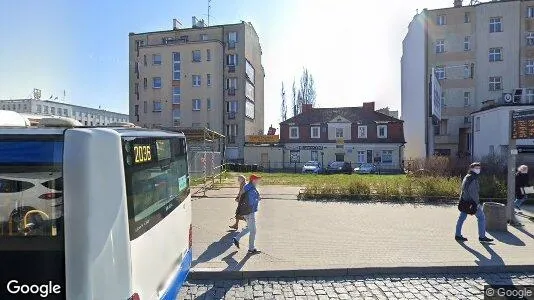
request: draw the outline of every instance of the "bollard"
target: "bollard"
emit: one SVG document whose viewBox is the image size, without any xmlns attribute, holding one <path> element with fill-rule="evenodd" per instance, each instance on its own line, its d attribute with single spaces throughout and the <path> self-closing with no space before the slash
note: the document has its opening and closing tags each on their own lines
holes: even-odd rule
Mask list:
<svg viewBox="0 0 534 300">
<path fill-rule="evenodd" d="M 483 204 L 483 211 L 485 216 L 486 222 L 486 230 L 501 231 L 507 231 L 506 205 L 500 203 L 492 202 L 487 202 Z"/>
</svg>

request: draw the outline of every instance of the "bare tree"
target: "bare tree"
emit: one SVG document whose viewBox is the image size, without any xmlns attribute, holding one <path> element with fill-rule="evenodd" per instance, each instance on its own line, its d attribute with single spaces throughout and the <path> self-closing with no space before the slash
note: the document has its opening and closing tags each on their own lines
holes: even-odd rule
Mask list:
<svg viewBox="0 0 534 300">
<path fill-rule="evenodd" d="M 292 100 L 293 112 L 293 116 L 296 116 L 299 112 L 299 105 L 297 95 L 297 91 L 295 81 L 294 79 L 292 87 Z"/>
<path fill-rule="evenodd" d="M 284 121 L 287 119 L 287 110 L 286 95 L 284 85 L 284 84 L 282 81 L 281 94 L 282 101 L 281 106 L 281 120 Z"/>
<path fill-rule="evenodd" d="M 301 76 L 299 92 L 300 96 L 298 100 L 299 108 L 302 107 L 302 104 L 310 104 L 315 107 L 316 101 L 316 92 L 314 84 L 314 80 L 313 77 L 305 67 Z"/>
</svg>

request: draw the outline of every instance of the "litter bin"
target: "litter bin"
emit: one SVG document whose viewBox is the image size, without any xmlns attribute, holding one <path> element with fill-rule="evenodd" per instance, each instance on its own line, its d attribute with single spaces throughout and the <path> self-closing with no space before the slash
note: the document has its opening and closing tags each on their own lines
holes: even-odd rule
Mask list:
<svg viewBox="0 0 534 300">
<path fill-rule="evenodd" d="M 506 205 L 500 203 L 492 202 L 487 202 L 483 204 L 483 211 L 485 215 L 486 223 L 486 230 L 503 231 L 507 231 Z"/>
</svg>

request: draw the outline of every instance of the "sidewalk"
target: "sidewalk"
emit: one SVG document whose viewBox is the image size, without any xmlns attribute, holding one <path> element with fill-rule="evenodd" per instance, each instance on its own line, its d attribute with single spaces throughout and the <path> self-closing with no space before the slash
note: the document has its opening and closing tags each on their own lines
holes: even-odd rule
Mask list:
<svg viewBox="0 0 534 300">
<path fill-rule="evenodd" d="M 238 188 L 225 188 L 208 192 L 208 198 L 197 198 L 193 200 L 193 262 L 192 277 L 220 276 L 226 273 L 244 277 L 243 272 L 252 274 L 258 271 L 296 272 L 301 275 L 327 272 L 336 273 L 386 272 L 398 269 L 401 273 L 407 270 L 446 270 L 473 268 L 480 266 L 492 268 L 507 266 L 508 270 L 534 268 L 534 223 L 524 219 L 525 228 L 510 228 L 510 233 L 489 233 L 497 241 L 492 245 L 483 245 L 478 242 L 476 217 L 469 217 L 464 225 L 463 235 L 470 239 L 466 244 L 459 244 L 454 239 L 454 230 L 458 214 L 456 206 L 411 205 L 332 203 L 324 203 L 295 200 L 299 189 L 290 187 L 265 186 L 260 189 L 263 198 L 257 218 L 258 231 L 256 245 L 262 253 L 252 256 L 246 256 L 247 236 L 241 241 L 242 249 L 238 251 L 232 243 L 231 238 L 235 233 L 226 231 L 237 206 L 234 200 Z"/>
</svg>

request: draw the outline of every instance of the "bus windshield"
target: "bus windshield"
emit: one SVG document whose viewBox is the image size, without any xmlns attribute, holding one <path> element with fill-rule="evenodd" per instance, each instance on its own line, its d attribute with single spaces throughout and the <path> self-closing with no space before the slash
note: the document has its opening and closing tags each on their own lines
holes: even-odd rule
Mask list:
<svg viewBox="0 0 534 300">
<path fill-rule="evenodd" d="M 184 201 L 189 193 L 187 157 L 185 149 L 185 139 L 174 138 L 170 139 L 155 139 L 138 138 L 124 140 L 125 156 L 125 167 L 131 240 L 145 232 L 174 210 L 178 205 Z"/>
<path fill-rule="evenodd" d="M 12 236 L 57 236 L 59 228 L 58 218 L 62 217 L 63 209 L 63 184 L 62 175 L 63 141 L 59 140 L 61 136 L 46 140 L 24 137 L 24 139 L 17 138 L 17 140 L 1 138 L 0 143 L 0 235 L 5 237 Z"/>
</svg>

